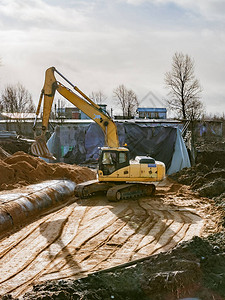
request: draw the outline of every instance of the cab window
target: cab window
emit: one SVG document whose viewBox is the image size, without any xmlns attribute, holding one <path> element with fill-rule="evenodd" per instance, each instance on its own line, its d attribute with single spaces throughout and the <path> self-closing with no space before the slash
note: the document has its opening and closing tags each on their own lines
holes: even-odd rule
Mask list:
<svg viewBox="0 0 225 300">
<path fill-rule="evenodd" d="M 122 152 L 120 153 L 119 154 L 119 164 L 124 163 L 126 162 L 127 158 L 127 153 Z"/>
<path fill-rule="evenodd" d="M 112 157 L 111 158 L 111 153 L 109 152 L 105 152 L 103 153 L 102 164 L 106 165 L 107 164 L 113 164 Z"/>
</svg>

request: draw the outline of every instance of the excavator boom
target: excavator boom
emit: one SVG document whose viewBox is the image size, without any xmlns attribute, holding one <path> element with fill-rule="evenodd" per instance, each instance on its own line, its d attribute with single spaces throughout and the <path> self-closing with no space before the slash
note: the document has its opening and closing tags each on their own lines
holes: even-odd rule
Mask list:
<svg viewBox="0 0 225 300">
<path fill-rule="evenodd" d="M 105 137 L 105 145 L 109 147 L 119 147 L 117 128 L 115 124 L 111 118 L 95 103 L 87 96 L 77 87 L 75 86 L 59 72 L 53 67 L 46 69 L 44 86 L 41 93 L 36 113 L 36 118 L 33 126 L 35 134 L 35 142 L 31 145 L 31 150 L 34 155 L 40 156 L 45 158 L 54 159 L 53 155 L 49 151 L 45 139 L 45 134 L 48 127 L 49 120 L 53 102 L 56 90 L 60 94 L 79 109 L 81 110 L 101 127 L 104 133 Z M 43 113 L 42 122 L 41 135 L 37 136 L 36 133 L 36 124 L 37 118 L 40 112 L 41 104 L 44 99 L 43 108 Z M 75 93 L 61 83 L 57 81 L 55 77 L 55 73 L 62 77 L 65 81 L 71 85 L 76 92 Z"/>
</svg>

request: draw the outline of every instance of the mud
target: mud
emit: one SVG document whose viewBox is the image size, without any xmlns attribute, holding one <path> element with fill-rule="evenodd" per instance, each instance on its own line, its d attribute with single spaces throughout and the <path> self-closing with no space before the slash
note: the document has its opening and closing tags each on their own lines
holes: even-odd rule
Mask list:
<svg viewBox="0 0 225 300">
<path fill-rule="evenodd" d="M 78 183 L 89 180 L 95 179 L 96 175 L 93 171 L 88 168 L 75 165 L 68 165 L 64 163 L 47 163 L 41 159 L 38 158 L 21 151 L 19 151 L 8 157 L 0 159 L 0 190 L 9 190 L 50 179 L 68 179 Z"/>
<path fill-rule="evenodd" d="M 74 299 L 85 300 L 100 299 L 135 300 L 139 299 L 146 300 L 171 300 L 187 298 L 194 298 L 208 300 L 220 300 L 225 299 L 225 233 L 223 232 L 204 238 L 194 237 L 192 240 L 182 243 L 170 251 L 151 256 L 139 261 L 135 261 L 128 265 L 93 273 L 87 277 L 76 280 L 68 280 L 48 281 L 43 284 L 34 285 L 32 291 L 24 295 L 21 299 Z M 2 299 L 17 299 L 5 295 Z"/>
</svg>

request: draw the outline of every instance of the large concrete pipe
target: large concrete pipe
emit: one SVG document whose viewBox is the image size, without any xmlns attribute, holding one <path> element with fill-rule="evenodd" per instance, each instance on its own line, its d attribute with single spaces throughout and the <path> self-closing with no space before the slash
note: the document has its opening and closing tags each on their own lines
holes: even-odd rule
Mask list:
<svg viewBox="0 0 225 300">
<path fill-rule="evenodd" d="M 61 203 L 67 199 L 68 197 L 73 195 L 76 184 L 72 181 L 68 180 L 51 180 L 36 184 L 30 185 L 26 187 L 9 191 L 5 191 L 0 193 L 0 234 L 6 230 L 10 230 L 15 226 L 23 223 L 31 217 L 34 216 L 36 217 L 42 213 L 47 209 Z"/>
</svg>

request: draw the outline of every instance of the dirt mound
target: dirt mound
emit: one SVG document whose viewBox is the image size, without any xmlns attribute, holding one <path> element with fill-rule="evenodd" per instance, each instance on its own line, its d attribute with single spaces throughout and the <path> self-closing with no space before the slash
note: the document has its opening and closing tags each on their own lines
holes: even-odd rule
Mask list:
<svg viewBox="0 0 225 300">
<path fill-rule="evenodd" d="M 196 163 L 206 164 L 210 167 L 212 167 L 216 164 L 218 164 L 222 167 L 224 168 L 225 166 L 225 162 L 224 158 L 225 152 L 224 150 L 217 149 L 215 150 L 211 150 L 209 151 L 205 150 L 199 151 L 197 156 Z"/>
<path fill-rule="evenodd" d="M 196 164 L 202 164 L 206 165 L 211 168 L 215 166 L 215 165 L 219 165 L 221 168 L 225 168 L 225 162 L 224 158 L 225 154 L 225 142 L 221 141 L 219 142 L 215 142 L 211 141 L 211 142 L 202 141 L 202 143 L 196 145 L 197 154 L 196 159 Z"/>
<path fill-rule="evenodd" d="M 139 299 L 146 300 L 150 299 L 171 300 L 179 299 L 189 297 L 206 300 L 213 299 L 220 300 L 225 299 L 225 233 L 218 233 L 204 239 L 196 237 L 187 242 L 183 242 L 171 251 L 152 256 L 124 265 L 94 273 L 84 278 L 77 280 L 67 280 L 49 281 L 43 284 L 33 286 L 33 291 L 25 294 L 22 299 L 81 299 L 85 300 L 98 299 L 114 299 L 121 300 L 128 299 L 132 300 Z M 8 296 L 4 296 L 2 300 L 9 299 Z"/>
<path fill-rule="evenodd" d="M 206 152 L 215 151 L 225 151 L 225 142 L 223 141 L 215 141 L 209 140 L 211 141 L 201 140 L 203 141 L 199 141 L 196 143 L 196 147 L 197 151 L 208 151 Z"/>
<path fill-rule="evenodd" d="M 95 178 L 95 173 L 89 169 L 85 167 L 81 167 L 76 165 L 69 165 L 62 163 L 47 163 L 41 159 L 37 158 L 25 153 L 20 151 L 10 156 L 0 160 L 0 190 L 7 190 L 22 186 L 40 182 L 45 180 L 54 179 L 69 179 L 77 183 L 84 182 L 82 181 L 90 180 Z"/>
<path fill-rule="evenodd" d="M 183 185 L 190 185 L 192 190 L 198 193 L 200 196 L 209 198 L 214 200 L 217 205 L 225 209 L 225 149 L 225 142 L 214 142 L 209 143 L 203 142 L 199 146 L 198 144 L 197 149 L 196 165 L 190 168 L 185 168 L 181 171 L 171 175 L 169 177 Z"/>
<path fill-rule="evenodd" d="M 29 153 L 31 144 L 33 142 L 30 140 L 25 139 L 27 138 L 23 138 L 19 136 L 17 136 L 13 138 L 7 137 L 9 138 L 4 138 L 0 139 L 0 146 L 6 151 L 11 154 L 15 153 L 19 151 L 24 151 L 25 153 Z"/>
<path fill-rule="evenodd" d="M 193 191 L 197 191 L 200 196 L 207 197 L 213 199 L 216 203 L 220 205 L 225 206 L 225 169 L 221 163 L 217 161 L 212 167 L 210 164 L 204 164 L 200 163 L 190 168 L 185 168 L 181 171 L 171 175 L 169 177 L 181 184 L 190 185 Z M 225 156 L 225 151 L 224 154 Z"/>
</svg>

